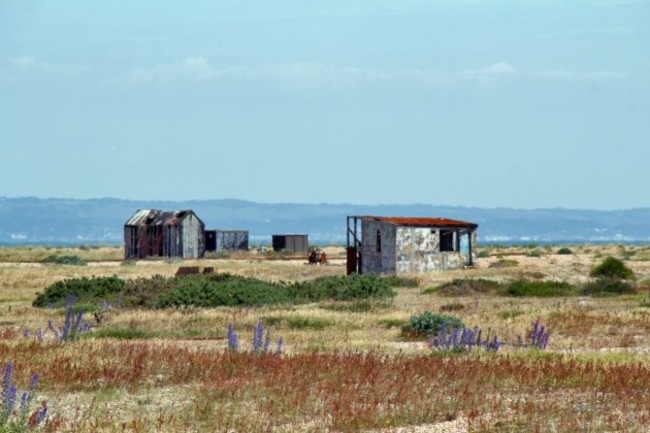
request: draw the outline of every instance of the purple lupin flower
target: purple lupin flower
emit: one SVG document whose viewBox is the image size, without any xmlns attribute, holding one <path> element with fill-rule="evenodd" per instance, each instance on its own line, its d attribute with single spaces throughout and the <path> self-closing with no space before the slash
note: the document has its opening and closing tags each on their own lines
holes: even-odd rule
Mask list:
<svg viewBox="0 0 650 433">
<path fill-rule="evenodd" d="M 259 321 L 254 331 L 253 336 L 252 348 L 255 353 L 261 352 L 263 348 L 263 342 L 264 330 L 261 321 Z"/>
<path fill-rule="evenodd" d="M 228 350 L 232 352 L 237 352 L 239 348 L 239 340 L 237 335 L 234 330 L 234 328 L 232 324 L 228 324 L 227 328 L 227 332 Z"/>
</svg>

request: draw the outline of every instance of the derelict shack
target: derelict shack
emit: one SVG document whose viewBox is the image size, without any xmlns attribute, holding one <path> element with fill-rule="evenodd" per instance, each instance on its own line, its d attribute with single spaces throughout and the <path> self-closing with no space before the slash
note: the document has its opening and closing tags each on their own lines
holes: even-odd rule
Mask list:
<svg viewBox="0 0 650 433">
<path fill-rule="evenodd" d="M 124 224 L 125 259 L 138 259 L 152 256 L 165 257 L 177 257 L 185 259 L 203 258 L 205 250 L 204 224 L 192 210 L 169 211 L 161 210 L 139 210 Z"/>
<path fill-rule="evenodd" d="M 246 230 L 205 230 L 205 251 L 212 251 L 224 250 L 228 251 L 248 251 L 249 245 L 249 232 Z"/>
<path fill-rule="evenodd" d="M 308 235 L 304 234 L 288 234 L 286 235 L 272 235 L 272 245 L 273 251 L 279 252 L 296 253 L 307 253 L 309 248 L 308 239 Z"/>
<path fill-rule="evenodd" d="M 356 273 L 398 274 L 419 273 L 448 269 L 455 269 L 473 265 L 476 245 L 476 234 L 478 224 L 443 218 L 423 218 L 360 216 L 347 216 L 347 274 Z"/>
</svg>

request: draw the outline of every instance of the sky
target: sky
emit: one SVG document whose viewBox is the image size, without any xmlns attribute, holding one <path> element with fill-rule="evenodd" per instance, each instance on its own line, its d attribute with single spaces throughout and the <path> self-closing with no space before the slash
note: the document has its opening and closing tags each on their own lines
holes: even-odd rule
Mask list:
<svg viewBox="0 0 650 433">
<path fill-rule="evenodd" d="M 650 1 L 432 0 L 236 0 L 174 1 L 0 0 L 0 197 L 111 198 L 140 200 L 239 199 L 270 203 L 424 204 L 481 207 L 607 209 L 650 208 Z"/>
</svg>

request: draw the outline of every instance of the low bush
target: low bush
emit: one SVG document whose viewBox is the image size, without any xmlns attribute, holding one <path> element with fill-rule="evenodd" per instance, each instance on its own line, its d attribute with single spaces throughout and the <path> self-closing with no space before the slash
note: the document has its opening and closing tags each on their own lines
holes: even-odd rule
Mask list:
<svg viewBox="0 0 650 433">
<path fill-rule="evenodd" d="M 411 317 L 408 324 L 402 328 L 402 335 L 408 337 L 423 337 L 436 335 L 443 329 L 459 329 L 464 327 L 462 320 L 454 316 L 453 316 L 426 311 L 420 315 Z"/>
<path fill-rule="evenodd" d="M 558 255 L 569 255 L 573 254 L 573 252 L 570 248 L 566 247 L 561 247 L 563 248 L 558 249 L 556 253 Z"/>
<path fill-rule="evenodd" d="M 539 297 L 549 297 L 572 296 L 577 295 L 577 291 L 576 287 L 567 282 L 516 280 L 506 286 L 504 293 L 505 295 L 518 297 L 522 296 Z"/>
<path fill-rule="evenodd" d="M 62 305 L 69 296 L 74 296 L 76 301 L 86 304 L 100 304 L 104 302 L 120 300 L 121 305 L 128 307 L 160 307 L 183 306 L 209 307 L 224 306 L 248 306 L 283 303 L 306 303 L 326 300 L 345 301 L 354 301 L 391 298 L 396 295 L 388 280 L 376 275 L 357 275 L 319 278 L 313 281 L 294 283 L 276 283 L 224 273 L 222 274 L 201 274 L 185 276 L 181 278 L 157 276 L 124 281 L 116 277 L 89 278 L 71 279 L 53 284 L 37 297 L 33 305 L 39 307 Z M 373 308 L 375 306 L 365 306 L 359 305 L 350 308 Z"/>
<path fill-rule="evenodd" d="M 71 295 L 75 296 L 76 300 L 83 303 L 98 299 L 104 299 L 111 295 L 121 293 L 125 285 L 124 281 L 115 276 L 109 277 L 77 278 L 60 281 L 53 284 L 46 289 L 44 293 L 38 295 L 32 306 L 36 307 L 57 306 L 57 307 L 64 306 L 65 300 Z"/>
<path fill-rule="evenodd" d="M 76 255 L 50 255 L 45 258 L 42 262 L 48 263 L 65 265 L 69 265 L 84 266 L 87 264 L 86 260 Z"/>
<path fill-rule="evenodd" d="M 635 294 L 637 291 L 635 285 L 619 278 L 600 278 L 586 284 L 581 288 L 581 294 L 588 296 L 613 296 L 627 294 Z"/>
<path fill-rule="evenodd" d="M 625 280 L 635 280 L 635 273 L 620 260 L 613 257 L 607 257 L 598 265 L 591 270 L 590 276 L 602 278 L 617 278 Z"/>
</svg>

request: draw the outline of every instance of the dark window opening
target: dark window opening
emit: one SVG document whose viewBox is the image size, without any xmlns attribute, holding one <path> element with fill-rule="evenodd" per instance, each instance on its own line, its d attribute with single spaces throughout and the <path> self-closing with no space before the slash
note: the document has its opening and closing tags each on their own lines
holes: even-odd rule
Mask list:
<svg viewBox="0 0 650 433">
<path fill-rule="evenodd" d="M 455 232 L 450 230 L 440 230 L 440 252 L 449 252 L 454 251 L 454 236 Z"/>
<path fill-rule="evenodd" d="M 381 252 L 381 234 L 380 230 L 377 230 L 376 237 L 376 250 L 377 252 Z"/>
</svg>

